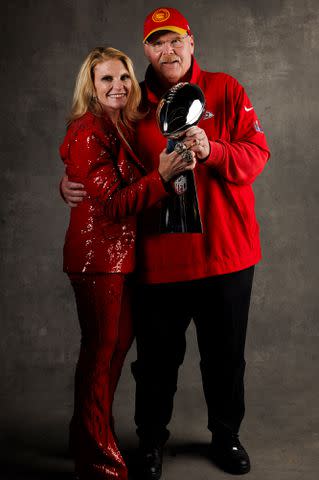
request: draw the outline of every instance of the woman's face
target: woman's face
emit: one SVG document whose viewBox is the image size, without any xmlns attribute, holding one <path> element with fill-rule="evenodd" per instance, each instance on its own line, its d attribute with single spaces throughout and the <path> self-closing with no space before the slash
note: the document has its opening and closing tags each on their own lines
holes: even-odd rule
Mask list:
<svg viewBox="0 0 319 480">
<path fill-rule="evenodd" d="M 132 82 L 129 73 L 123 63 L 117 59 L 110 59 L 97 64 L 94 69 L 94 85 L 97 98 L 103 109 L 110 117 L 112 120 L 116 120 L 120 112 L 120 110 L 124 108 L 127 102 L 132 86 Z"/>
</svg>

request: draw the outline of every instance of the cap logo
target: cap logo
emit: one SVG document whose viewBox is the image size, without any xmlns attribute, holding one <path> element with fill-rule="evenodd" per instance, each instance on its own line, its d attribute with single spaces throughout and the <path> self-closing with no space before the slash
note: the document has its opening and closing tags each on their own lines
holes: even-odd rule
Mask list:
<svg viewBox="0 0 319 480">
<path fill-rule="evenodd" d="M 163 22 L 167 20 L 170 16 L 170 12 L 166 9 L 164 8 L 162 8 L 155 11 L 152 16 L 152 20 L 157 23 Z"/>
</svg>

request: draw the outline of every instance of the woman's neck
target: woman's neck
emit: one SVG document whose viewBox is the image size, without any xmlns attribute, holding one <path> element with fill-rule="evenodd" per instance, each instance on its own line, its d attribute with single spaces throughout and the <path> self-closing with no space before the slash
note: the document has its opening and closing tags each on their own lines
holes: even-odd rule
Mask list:
<svg viewBox="0 0 319 480">
<path fill-rule="evenodd" d="M 120 111 L 116 110 L 107 110 L 109 111 L 104 111 L 104 115 L 109 118 L 111 122 L 115 125 L 117 124 L 119 119 L 120 113 Z"/>
</svg>

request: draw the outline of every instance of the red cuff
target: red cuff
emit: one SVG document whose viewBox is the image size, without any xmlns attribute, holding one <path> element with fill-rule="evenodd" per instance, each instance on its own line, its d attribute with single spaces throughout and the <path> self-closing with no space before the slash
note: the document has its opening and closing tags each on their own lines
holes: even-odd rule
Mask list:
<svg viewBox="0 0 319 480">
<path fill-rule="evenodd" d="M 210 153 L 206 159 L 200 160 L 199 159 L 199 163 L 201 163 L 214 167 L 218 167 L 222 162 L 223 164 L 224 156 L 224 147 L 221 143 L 217 142 L 209 141 L 210 147 Z"/>
</svg>

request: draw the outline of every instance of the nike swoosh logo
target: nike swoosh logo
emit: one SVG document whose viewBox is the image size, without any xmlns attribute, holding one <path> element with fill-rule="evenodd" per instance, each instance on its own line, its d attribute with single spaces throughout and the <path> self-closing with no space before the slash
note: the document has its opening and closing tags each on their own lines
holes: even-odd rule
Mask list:
<svg viewBox="0 0 319 480">
<path fill-rule="evenodd" d="M 252 110 L 253 110 L 254 107 L 249 107 L 249 108 L 245 106 L 244 108 L 246 112 L 248 112 Z"/>
<path fill-rule="evenodd" d="M 214 115 L 212 112 L 206 111 L 203 117 L 203 120 L 206 120 L 211 118 L 215 116 Z"/>
</svg>

